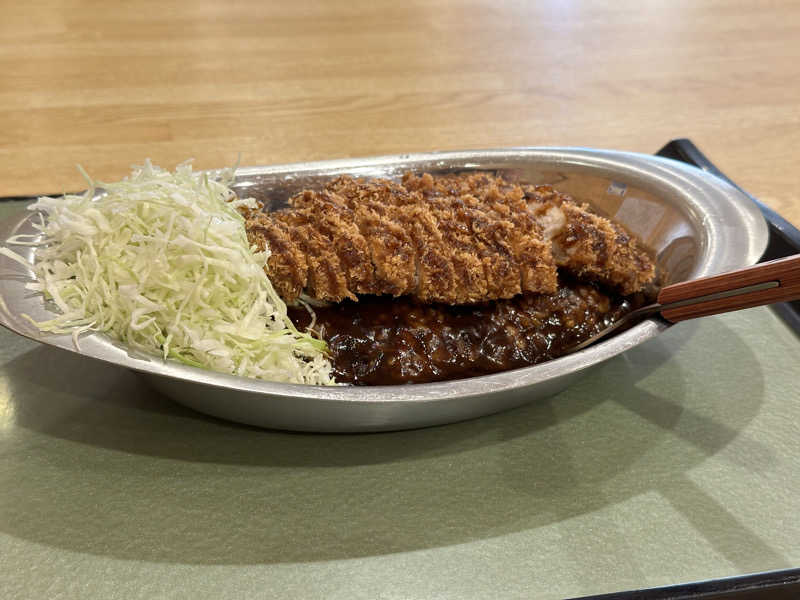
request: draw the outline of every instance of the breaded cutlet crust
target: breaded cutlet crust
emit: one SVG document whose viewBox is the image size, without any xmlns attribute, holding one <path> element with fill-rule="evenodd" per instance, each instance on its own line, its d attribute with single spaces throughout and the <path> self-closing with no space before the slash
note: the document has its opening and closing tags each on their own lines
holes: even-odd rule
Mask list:
<svg viewBox="0 0 800 600">
<path fill-rule="evenodd" d="M 552 239 L 554 256 L 558 266 L 565 269 L 580 280 L 596 281 L 615 289 L 625 296 L 640 291 L 655 279 L 655 264 L 648 254 L 642 250 L 636 240 L 621 226 L 592 212 L 587 204 L 577 204 L 569 196 L 559 193 L 550 186 L 525 186 L 525 195 L 532 213 L 539 214 L 551 207 L 562 211 L 565 222 L 563 228 Z"/>
<path fill-rule="evenodd" d="M 557 265 L 581 276 L 618 287 L 625 293 L 636 291 L 653 276 L 652 262 L 623 229 L 579 206 L 547 186 L 519 186 L 487 173 L 435 176 L 406 174 L 400 183 L 379 179 L 367 180 L 341 176 L 328 183 L 322 191 L 304 191 L 290 198 L 288 209 L 272 213 L 251 213 L 246 220 L 247 237 L 260 249 L 271 249 L 266 270 L 280 295 L 291 304 L 302 292 L 319 300 L 336 302 L 362 294 L 412 296 L 425 303 L 468 304 L 516 296 L 522 292 L 553 293 L 557 290 Z"/>
</svg>

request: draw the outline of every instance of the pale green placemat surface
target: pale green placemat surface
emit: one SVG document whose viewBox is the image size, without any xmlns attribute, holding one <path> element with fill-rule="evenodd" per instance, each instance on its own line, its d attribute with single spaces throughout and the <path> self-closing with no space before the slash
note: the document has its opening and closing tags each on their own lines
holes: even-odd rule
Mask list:
<svg viewBox="0 0 800 600">
<path fill-rule="evenodd" d="M 765 308 L 678 325 L 661 337 L 601 366 L 564 394 L 511 412 L 455 425 L 408 432 L 364 435 L 311 435 L 264 431 L 206 418 L 162 398 L 130 372 L 29 342 L 0 328 L 0 587 L 4 598 L 496 598 L 558 598 L 800 566 L 800 440 L 800 340 Z M 0 203 L 0 219 L 20 207 Z"/>
</svg>

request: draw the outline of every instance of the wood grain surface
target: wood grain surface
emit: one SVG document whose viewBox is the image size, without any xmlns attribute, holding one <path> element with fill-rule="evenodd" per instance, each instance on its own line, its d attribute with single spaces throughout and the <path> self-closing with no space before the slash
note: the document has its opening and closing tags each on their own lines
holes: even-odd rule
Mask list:
<svg viewBox="0 0 800 600">
<path fill-rule="evenodd" d="M 689 0 L 611 2 L 383 1 L 365 0 L 294 2 L 196 0 L 192 2 L 75 0 L 4 2 L 0 31 L 0 196 L 59 192 L 82 188 L 77 162 L 99 179 L 118 178 L 147 156 L 165 167 L 194 156 L 198 168 L 230 166 L 241 152 L 242 164 L 263 164 L 417 151 L 532 145 L 575 145 L 652 152 L 673 137 L 691 137 L 729 176 L 796 224 L 800 222 L 800 3 L 787 0 L 742 2 Z"/>
<path fill-rule="evenodd" d="M 791 256 L 767 262 L 722 274 L 675 284 L 662 288 L 658 296 L 658 303 L 662 305 L 693 300 L 704 300 L 697 303 L 661 311 L 662 316 L 673 322 L 757 306 L 800 299 L 800 253 Z M 734 291 L 765 283 L 779 284 L 775 287 L 714 299 L 704 297 Z"/>
</svg>

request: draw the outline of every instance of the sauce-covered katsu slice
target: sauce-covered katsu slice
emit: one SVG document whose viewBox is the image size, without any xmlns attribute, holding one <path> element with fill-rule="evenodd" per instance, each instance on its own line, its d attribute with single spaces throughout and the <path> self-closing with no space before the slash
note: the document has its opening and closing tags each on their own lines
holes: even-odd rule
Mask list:
<svg viewBox="0 0 800 600">
<path fill-rule="evenodd" d="M 270 248 L 267 272 L 280 295 L 290 304 L 303 294 L 320 301 L 338 302 L 364 295 L 410 296 L 419 302 L 459 305 L 511 298 L 523 292 L 549 294 L 557 292 L 557 271 L 559 267 L 581 279 L 599 282 L 625 294 L 637 292 L 654 279 L 653 261 L 622 228 L 547 186 L 519 186 L 487 173 L 434 176 L 406 174 L 401 183 L 378 179 L 368 180 L 340 176 L 320 191 L 307 190 L 291 198 L 287 210 L 249 215 L 247 222 L 248 237 L 255 246 Z"/>
<path fill-rule="evenodd" d="M 337 177 L 320 190 L 306 190 L 289 199 L 289 207 L 278 212 L 248 214 L 246 226 L 250 243 L 270 251 L 266 271 L 279 294 L 292 306 L 301 296 L 320 301 L 313 316 L 299 305 L 290 309 L 290 316 L 301 329 L 309 327 L 327 343 L 336 381 L 361 385 L 420 383 L 460 378 L 512 369 L 556 358 L 644 302 L 643 291 L 651 288 L 656 275 L 652 259 L 623 228 L 548 186 L 517 185 L 485 172 L 436 176 L 407 174 L 398 182 Z"/>
</svg>

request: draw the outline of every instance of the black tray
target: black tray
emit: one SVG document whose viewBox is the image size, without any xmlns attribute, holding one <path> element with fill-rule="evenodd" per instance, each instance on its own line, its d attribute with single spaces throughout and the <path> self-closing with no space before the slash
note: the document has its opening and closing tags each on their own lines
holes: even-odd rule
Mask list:
<svg viewBox="0 0 800 600">
<path fill-rule="evenodd" d="M 768 223 L 770 235 L 768 246 L 760 262 L 762 262 L 800 253 L 800 230 L 791 225 L 788 221 L 744 190 L 723 173 L 688 139 L 683 138 L 673 140 L 660 149 L 656 155 L 680 161 L 695 166 L 724 180 L 743 192 L 758 206 Z M 796 333 L 800 334 L 800 300 L 772 305 L 771 307 Z"/>
<path fill-rule="evenodd" d="M 654 588 L 583 597 L 577 600 L 762 600 L 768 599 L 779 600 L 800 599 L 800 568 L 737 576 L 733 577 Z M 770 235 L 768 247 L 761 260 L 764 261 L 800 253 L 800 231 L 774 211 L 743 190 L 724 174 L 688 139 L 682 138 L 671 141 L 658 151 L 657 155 L 689 164 L 720 177 L 744 192 L 761 210 L 768 224 Z M 800 301 L 775 304 L 771 308 L 800 336 Z M 0 197 L 0 201 L 35 200 L 35 196 Z"/>
<path fill-rule="evenodd" d="M 797 600 L 800 596 L 800 569 L 789 569 L 721 579 L 641 590 L 582 597 L 572 600 Z"/>
<path fill-rule="evenodd" d="M 575 600 L 777 600 L 800 600 L 800 568 L 795 568 L 662 587 L 583 597 Z M 800 252 L 800 231 L 773 210 L 767 207 L 728 178 L 688 139 L 682 138 L 671 141 L 658 151 L 656 155 L 690 164 L 724 179 L 748 195 L 761 210 L 768 224 L 770 235 L 768 247 L 760 261 L 772 260 Z M 794 301 L 770 306 L 796 333 L 800 336 L 800 301 Z"/>
</svg>

